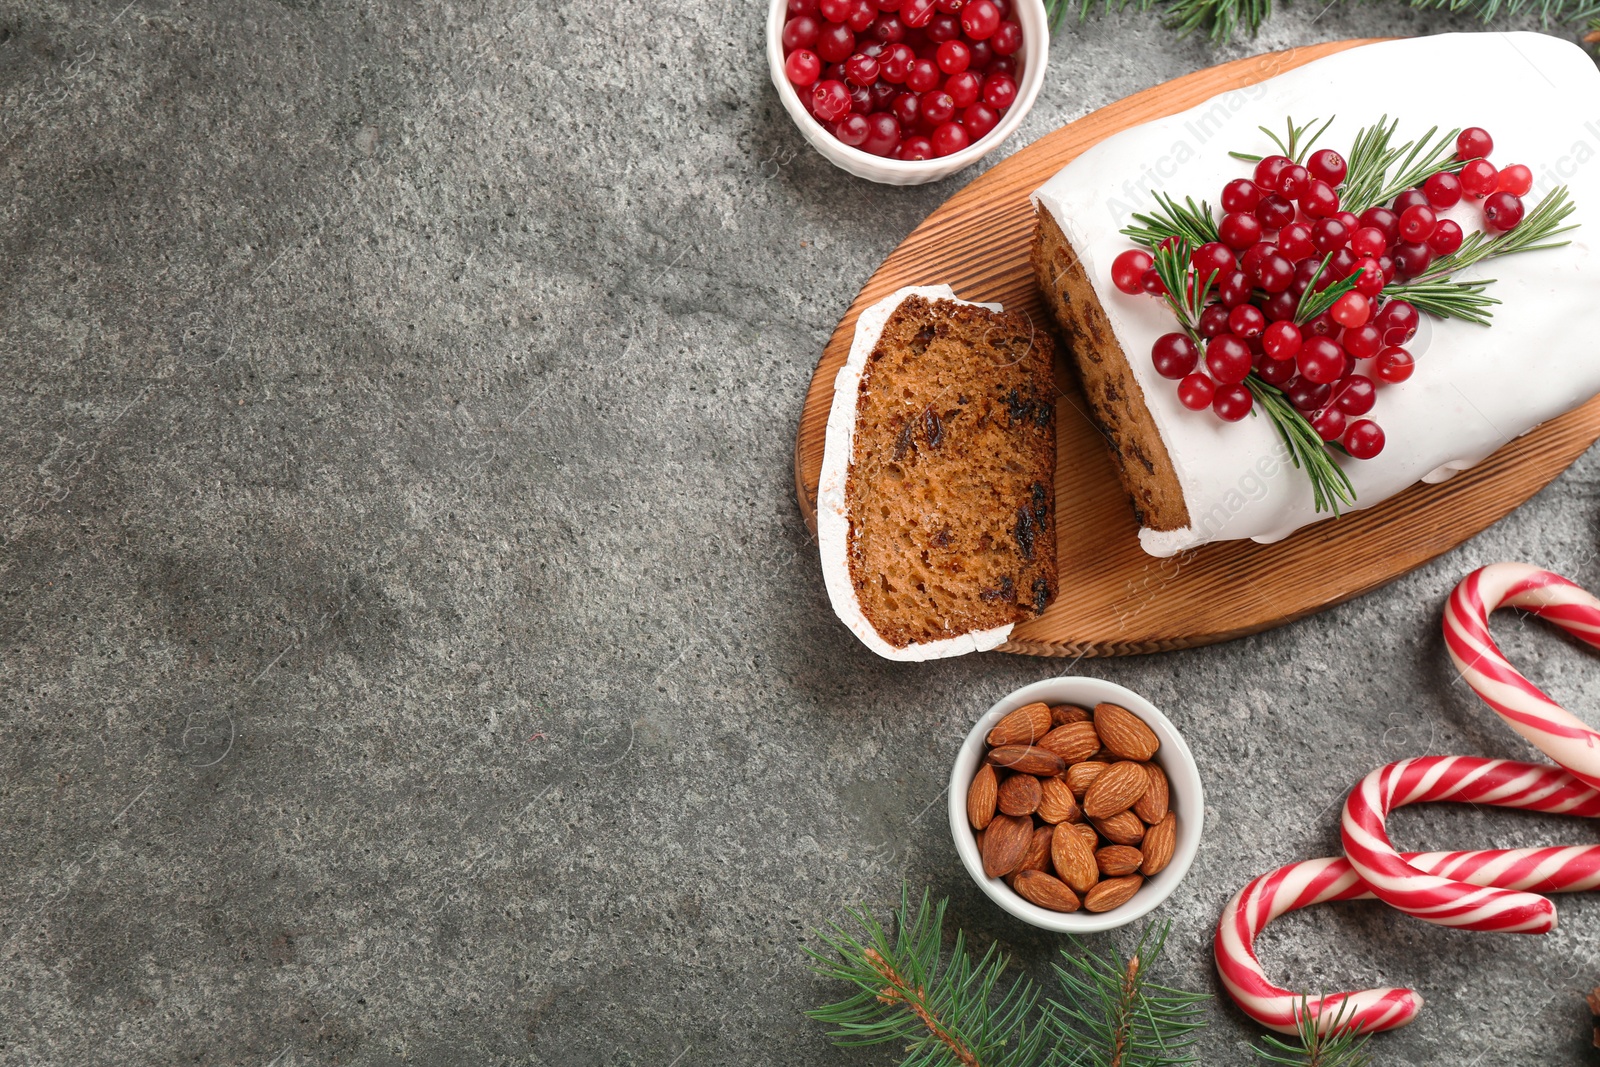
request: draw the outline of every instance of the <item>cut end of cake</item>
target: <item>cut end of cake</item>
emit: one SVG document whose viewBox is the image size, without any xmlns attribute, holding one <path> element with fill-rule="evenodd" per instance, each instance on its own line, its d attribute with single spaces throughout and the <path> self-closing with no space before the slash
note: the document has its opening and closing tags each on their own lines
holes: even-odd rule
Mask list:
<svg viewBox="0 0 1600 1067">
<path fill-rule="evenodd" d="M 1185 530 L 1191 522 L 1178 476 L 1137 380 L 1079 256 L 1055 218 L 1043 204 L 1036 204 L 1036 223 L 1031 259 L 1037 282 L 1059 326 L 1090 405 L 1092 416 L 1106 439 L 1140 525 L 1155 531 Z"/>
<path fill-rule="evenodd" d="M 1052 340 L 1023 317 L 913 291 L 896 303 L 865 355 L 854 388 L 854 430 L 844 491 L 847 537 L 845 552 L 851 594 L 862 618 L 890 649 L 927 648 L 955 640 L 933 654 L 953 654 L 999 644 L 1012 625 L 1042 614 L 1056 593 L 1054 489 L 1055 441 Z"/>
</svg>

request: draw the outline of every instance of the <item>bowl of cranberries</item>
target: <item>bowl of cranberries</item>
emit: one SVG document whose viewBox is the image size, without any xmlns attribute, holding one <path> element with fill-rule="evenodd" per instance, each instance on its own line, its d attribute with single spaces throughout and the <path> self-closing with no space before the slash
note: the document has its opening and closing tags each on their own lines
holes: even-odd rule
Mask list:
<svg viewBox="0 0 1600 1067">
<path fill-rule="evenodd" d="M 1042 84 L 1048 49 L 1047 17 L 1042 0 L 771 0 L 768 22 L 768 55 L 773 81 L 786 110 L 810 144 L 834 164 L 855 175 L 885 184 L 912 185 L 939 180 L 973 163 L 1012 133 L 1030 108 Z"/>
</svg>

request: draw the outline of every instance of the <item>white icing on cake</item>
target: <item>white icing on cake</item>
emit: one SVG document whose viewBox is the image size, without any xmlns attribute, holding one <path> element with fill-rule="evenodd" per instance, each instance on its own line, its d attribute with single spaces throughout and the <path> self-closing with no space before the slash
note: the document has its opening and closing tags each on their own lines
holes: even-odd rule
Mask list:
<svg viewBox="0 0 1600 1067">
<path fill-rule="evenodd" d="M 1119 233 L 1134 212 L 1151 210 L 1150 189 L 1215 204 L 1225 181 L 1250 174 L 1249 165 L 1228 156 L 1230 150 L 1267 154 L 1274 150 L 1257 126 L 1282 131 L 1288 116 L 1301 123 L 1338 114 L 1318 144 L 1347 154 L 1353 134 L 1386 114 L 1399 120 L 1398 141 L 1422 136 L 1430 128 L 1482 126 L 1494 137 L 1493 163 L 1526 163 L 1535 174 L 1528 210 L 1556 185 L 1569 185 L 1576 206 L 1569 246 L 1494 259 L 1459 274 L 1459 278 L 1495 278 L 1492 327 L 1428 317 L 1408 347 L 1417 358 L 1415 374 L 1401 385 L 1382 385 L 1372 413 L 1387 435 L 1385 450 L 1372 460 L 1338 459 L 1355 487 L 1359 508 L 1372 506 L 1419 481 L 1438 482 L 1479 462 L 1502 445 L 1600 393 L 1600 161 L 1600 74 L 1590 56 L 1571 43 L 1535 32 L 1453 34 L 1368 45 L 1335 54 L 1246 89 L 1226 93 L 1186 112 L 1125 131 L 1084 152 L 1035 194 L 1078 252 L 1144 393 L 1144 398 L 1176 469 L 1191 520 L 1190 529 L 1164 532 L 1141 530 L 1141 545 L 1154 556 L 1168 556 L 1210 541 L 1243 538 L 1272 542 L 1318 519 L 1308 478 L 1291 465 L 1270 420 L 1257 414 L 1235 424 L 1181 407 L 1174 383 L 1154 373 L 1150 345 L 1176 325 L 1163 301 L 1116 291 L 1108 276 L 1112 259 L 1131 243 Z M 1469 233 L 1482 227 L 1477 201 L 1445 211 Z"/>
<path fill-rule="evenodd" d="M 939 640 L 896 647 L 884 639 L 865 617 L 851 579 L 848 562 L 850 526 L 846 487 L 853 452 L 861 379 L 867 361 L 892 313 L 911 295 L 978 306 L 999 312 L 1002 306 L 959 300 L 948 285 L 905 287 L 861 311 L 847 361 L 837 374 L 827 427 L 817 502 L 817 533 L 826 588 L 837 615 L 870 650 L 891 660 L 916 662 L 993 649 L 1008 639 L 1013 624 Z"/>
</svg>

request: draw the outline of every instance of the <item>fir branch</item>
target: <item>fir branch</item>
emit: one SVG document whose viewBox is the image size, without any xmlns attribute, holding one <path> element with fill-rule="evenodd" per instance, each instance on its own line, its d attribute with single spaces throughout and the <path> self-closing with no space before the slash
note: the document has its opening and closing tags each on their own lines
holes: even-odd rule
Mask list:
<svg viewBox="0 0 1600 1067">
<path fill-rule="evenodd" d="M 829 951 L 806 949 L 816 973 L 854 985 L 858 991 L 850 998 L 807 1011 L 808 1016 L 834 1028 L 828 1034 L 840 1047 L 896 1043 L 906 1047 L 905 1064 L 920 1067 L 1037 1067 L 1050 1056 L 1047 1029 L 1031 1020 L 1039 995 L 1031 982 L 1019 976 L 1001 993 L 1001 981 L 1009 961 L 992 947 L 975 963 L 966 950 L 964 934 L 958 932 L 947 960 L 943 950 L 944 899 L 933 905 L 926 890 L 915 910 L 907 890 L 903 888 L 892 937 L 866 908 L 851 909 L 855 932 L 834 924 L 817 935 Z"/>
<path fill-rule="evenodd" d="M 1164 241 L 1174 238 L 1193 247 L 1218 240 L 1217 224 L 1209 205 L 1203 201 L 1198 204 L 1189 196 L 1181 206 L 1172 196 L 1154 191 L 1152 195 L 1160 209 L 1153 213 L 1135 213 L 1132 217 L 1135 223 L 1123 229 L 1121 233 L 1153 253 Z"/>
<path fill-rule="evenodd" d="M 1390 121 L 1386 114 L 1374 125 L 1361 129 L 1353 140 L 1347 162 L 1348 172 L 1340 190 L 1341 207 L 1358 215 L 1373 206 L 1387 203 L 1402 191 L 1418 185 L 1434 174 L 1459 167 L 1460 161 L 1455 158 L 1455 144 L 1459 129 L 1440 134 L 1435 126 L 1420 138 L 1397 145 L 1392 144 L 1399 120 Z"/>
<path fill-rule="evenodd" d="M 1299 300 L 1294 320 L 1297 325 L 1301 325 L 1329 310 L 1340 297 L 1355 288 L 1357 281 L 1364 271 L 1359 269 L 1345 278 L 1337 280 L 1319 290 L 1317 284 L 1327 269 L 1332 258 L 1331 253 L 1324 257 Z"/>
<path fill-rule="evenodd" d="M 1305 471 L 1313 489 L 1316 512 L 1331 511 L 1336 517 L 1340 512 L 1340 505 L 1352 506 L 1356 499 L 1354 489 L 1346 474 L 1333 458 L 1319 435 L 1304 416 L 1293 407 L 1280 389 L 1251 374 L 1245 383 L 1253 395 L 1255 402 L 1273 423 L 1288 452 L 1294 466 Z"/>
<path fill-rule="evenodd" d="M 1370 1067 L 1373 1058 L 1366 1048 L 1371 1036 L 1357 1027 L 1340 1025 L 1351 1005 L 1342 1003 L 1325 1034 L 1321 1032 L 1317 1019 L 1308 1009 L 1308 1001 L 1303 997 L 1296 1018 L 1298 1044 L 1292 1044 L 1274 1035 L 1267 1035 L 1264 1039 L 1267 1047 L 1251 1046 L 1260 1062 L 1287 1067 Z"/>
<path fill-rule="evenodd" d="M 1203 1006 L 1210 997 L 1152 983 L 1149 978 L 1163 950 L 1171 924 L 1146 929 L 1130 958 L 1125 961 L 1115 951 L 1103 956 L 1089 953 L 1075 940 L 1061 955 L 1066 965 L 1054 968 L 1064 999 L 1047 1003 L 1047 1026 L 1056 1033 L 1058 1050 L 1076 1054 L 1077 1061 L 1099 1067 L 1165 1067 L 1198 1062 L 1192 1050 L 1196 1035 L 1206 1024 Z"/>
</svg>

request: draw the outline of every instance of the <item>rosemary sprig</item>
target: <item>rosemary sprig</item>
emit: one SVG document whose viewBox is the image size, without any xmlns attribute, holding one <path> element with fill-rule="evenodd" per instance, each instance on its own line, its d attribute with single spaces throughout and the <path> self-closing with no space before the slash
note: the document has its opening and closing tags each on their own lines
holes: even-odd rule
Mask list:
<svg viewBox="0 0 1600 1067">
<path fill-rule="evenodd" d="M 1294 320 L 1297 325 L 1302 325 L 1331 308 L 1338 298 L 1355 288 L 1357 281 L 1364 271 L 1358 270 L 1345 278 L 1333 282 L 1319 291 L 1316 285 L 1327 269 L 1332 258 L 1331 253 L 1324 257 L 1299 300 Z"/>
<path fill-rule="evenodd" d="M 1422 138 L 1396 145 L 1392 142 L 1399 122 L 1384 115 L 1375 125 L 1363 128 L 1355 136 L 1347 159 L 1348 171 L 1340 190 L 1341 207 L 1358 215 L 1373 206 L 1386 203 L 1404 190 L 1418 185 L 1436 173 L 1457 168 L 1461 162 L 1455 158 L 1455 142 L 1460 130 L 1456 129 L 1438 136 L 1438 127 L 1433 127 Z"/>
<path fill-rule="evenodd" d="M 1173 244 L 1157 246 L 1154 253 L 1154 267 L 1166 290 L 1164 298 L 1181 326 L 1203 348 L 1204 341 L 1199 332 L 1198 324 L 1199 316 L 1205 308 L 1211 289 L 1219 275 L 1215 270 L 1202 281 L 1190 264 L 1191 248 L 1181 240 Z"/>
<path fill-rule="evenodd" d="M 1164 241 L 1174 237 L 1192 247 L 1218 240 L 1217 224 L 1209 205 L 1204 201 L 1197 203 L 1190 196 L 1180 205 L 1172 196 L 1154 191 L 1152 195 L 1160 208 L 1151 213 L 1136 213 L 1132 216 L 1134 223 L 1120 232 L 1153 253 Z"/>
<path fill-rule="evenodd" d="M 1491 314 L 1487 309 L 1502 302 L 1485 294 L 1485 290 L 1495 279 L 1463 281 L 1445 279 L 1433 281 L 1413 281 L 1386 286 L 1383 291 L 1385 297 L 1407 301 L 1420 311 L 1442 318 L 1455 318 L 1485 326 L 1491 325 Z"/>
<path fill-rule="evenodd" d="M 1317 120 L 1313 119 L 1310 123 L 1297 127 L 1291 118 L 1286 119 L 1288 133 L 1286 139 L 1280 139 L 1275 132 L 1264 126 L 1257 127 L 1279 146 L 1280 153 L 1296 163 L 1303 163 L 1315 143 L 1334 121 L 1334 116 L 1327 120 L 1313 133 L 1307 137 L 1306 133 Z M 1262 156 L 1230 151 L 1231 157 L 1250 162 L 1259 162 Z"/>
<path fill-rule="evenodd" d="M 1292 464 L 1305 472 L 1312 485 L 1316 512 L 1331 511 L 1336 517 L 1340 512 L 1340 505 L 1353 506 L 1356 500 L 1354 489 L 1343 469 L 1336 463 L 1319 435 L 1304 416 L 1291 405 L 1282 391 L 1251 373 L 1245 383 L 1253 395 L 1256 403 L 1272 422 L 1289 453 Z"/>
<path fill-rule="evenodd" d="M 1350 1004 L 1341 1004 L 1325 1034 L 1316 1017 L 1308 1010 L 1308 1000 L 1303 997 L 1296 1017 L 1298 1045 L 1291 1044 L 1273 1035 L 1264 1037 L 1266 1048 L 1251 1046 L 1260 1062 L 1287 1067 L 1370 1067 L 1373 1058 L 1367 1050 L 1370 1034 L 1356 1027 L 1340 1025 Z"/>
</svg>

